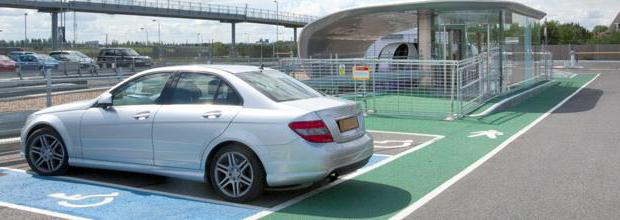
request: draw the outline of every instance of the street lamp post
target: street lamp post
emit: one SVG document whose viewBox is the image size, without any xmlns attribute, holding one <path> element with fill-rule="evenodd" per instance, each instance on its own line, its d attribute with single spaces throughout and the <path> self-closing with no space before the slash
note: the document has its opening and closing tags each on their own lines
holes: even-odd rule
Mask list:
<svg viewBox="0 0 620 220">
<path fill-rule="evenodd" d="M 27 36 L 27 19 L 28 13 L 24 13 L 24 47 L 28 39 Z"/>
<path fill-rule="evenodd" d="M 139 29 L 145 31 L 146 35 L 146 45 L 149 45 L 149 37 L 148 30 L 146 28 L 142 27 Z"/>
<path fill-rule="evenodd" d="M 151 21 L 158 23 L 156 24 L 158 24 L 158 41 L 160 45 L 162 44 L 161 37 L 161 22 L 158 20 L 155 19 Z"/>
<path fill-rule="evenodd" d="M 277 44 L 279 36 L 279 27 L 277 23 L 276 26 L 276 38 L 274 43 L 273 41 L 273 56 L 276 56 L 277 48 Z M 276 21 L 279 21 L 279 4 L 277 0 L 272 1 L 276 4 Z"/>
</svg>

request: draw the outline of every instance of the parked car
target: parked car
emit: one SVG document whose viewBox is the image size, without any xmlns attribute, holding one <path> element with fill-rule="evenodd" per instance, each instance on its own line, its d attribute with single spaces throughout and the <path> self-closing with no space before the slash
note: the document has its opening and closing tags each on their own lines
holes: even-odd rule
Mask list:
<svg viewBox="0 0 620 220">
<path fill-rule="evenodd" d="M 16 69 L 16 62 L 11 59 L 7 56 L 3 55 L 0 55 L 0 71 L 15 71 Z"/>
<path fill-rule="evenodd" d="M 83 68 L 89 68 L 98 67 L 95 60 L 82 53 L 79 51 L 54 51 L 49 53 L 49 55 L 57 60 L 67 62 L 73 62 L 80 63 L 80 67 Z"/>
<path fill-rule="evenodd" d="M 36 112 L 29 117 L 21 133 L 22 151 L 33 171 L 41 175 L 63 175 L 70 166 L 118 170 L 162 175 L 210 183 L 216 193 L 227 200 L 237 202 L 252 200 L 261 194 L 265 187 L 286 187 L 315 182 L 327 178 L 352 172 L 366 164 L 373 153 L 373 139 L 364 128 L 362 110 L 356 102 L 325 96 L 291 77 L 275 70 L 250 66 L 215 65 L 158 68 L 139 73 L 115 86 L 95 99 L 52 107 Z"/>
<path fill-rule="evenodd" d="M 148 56 L 143 56 L 141 55 L 133 49 L 129 48 L 106 48 L 101 50 L 97 58 L 97 64 L 101 67 L 107 66 L 111 66 L 113 63 L 120 67 L 129 67 L 133 66 L 140 67 L 149 67 L 153 65 L 152 59 Z"/>
<path fill-rule="evenodd" d="M 9 53 L 8 52 L 8 57 L 15 61 L 19 61 L 19 57 L 23 55 L 36 54 L 35 52 L 25 51 L 13 51 Z"/>
<path fill-rule="evenodd" d="M 55 59 L 47 55 L 39 54 L 26 54 L 18 57 L 17 62 L 17 63 L 22 70 L 31 70 L 52 69 L 57 69 L 59 65 L 59 62 Z"/>
</svg>

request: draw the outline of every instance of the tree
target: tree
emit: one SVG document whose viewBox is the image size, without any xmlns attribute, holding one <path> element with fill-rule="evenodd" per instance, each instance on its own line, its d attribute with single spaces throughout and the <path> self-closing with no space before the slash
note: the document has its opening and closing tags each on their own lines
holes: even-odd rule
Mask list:
<svg viewBox="0 0 620 220">
<path fill-rule="evenodd" d="M 594 27 L 592 32 L 595 34 L 597 34 L 607 32 L 608 28 L 607 26 L 602 25 L 598 25 Z"/>
</svg>

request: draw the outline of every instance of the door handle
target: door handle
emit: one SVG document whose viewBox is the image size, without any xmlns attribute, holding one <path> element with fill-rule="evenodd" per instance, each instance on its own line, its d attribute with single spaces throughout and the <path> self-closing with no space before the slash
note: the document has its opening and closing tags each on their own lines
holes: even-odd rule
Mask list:
<svg viewBox="0 0 620 220">
<path fill-rule="evenodd" d="M 221 117 L 222 114 L 221 111 L 210 111 L 212 112 L 207 112 L 202 114 L 201 116 L 206 119 L 213 119 Z"/>
<path fill-rule="evenodd" d="M 137 120 L 143 120 L 148 119 L 151 115 L 151 113 L 147 111 L 148 112 L 141 112 L 134 115 L 133 118 Z"/>
</svg>

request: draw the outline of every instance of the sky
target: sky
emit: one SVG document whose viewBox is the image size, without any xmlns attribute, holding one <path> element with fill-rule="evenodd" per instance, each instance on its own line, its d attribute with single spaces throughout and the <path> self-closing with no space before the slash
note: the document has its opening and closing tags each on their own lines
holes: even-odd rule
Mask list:
<svg viewBox="0 0 620 220">
<path fill-rule="evenodd" d="M 161 22 L 161 37 L 164 42 L 190 43 L 211 41 L 230 42 L 231 29 L 230 25 L 214 21 L 147 17 L 84 13 L 76 13 L 77 28 L 75 32 L 78 42 L 97 40 L 104 43 L 107 33 L 109 41 L 116 40 L 121 42 L 128 41 L 146 41 L 147 32 L 150 41 L 158 41 L 157 23 L 151 20 L 156 19 Z M 558 20 L 562 22 L 576 22 L 590 29 L 596 25 L 609 25 L 620 9 L 620 0 L 514 0 L 529 6 L 546 12 L 548 20 Z M 6 8 L 0 8 L 0 40 L 20 40 L 24 38 L 24 13 L 28 13 L 27 22 L 27 32 L 28 38 L 48 38 L 51 34 L 51 19 L 49 13 L 40 13 L 34 10 L 29 10 Z M 345 9 L 383 3 L 412 2 L 416 1 L 390 0 L 278 0 L 279 11 L 316 16 L 324 16 Z M 274 40 L 276 36 L 276 26 L 240 23 L 237 26 L 237 42 L 255 42 L 262 38 Z M 200 2 L 228 5 L 256 8 L 275 10 L 276 6 L 273 0 L 204 0 Z M 73 13 L 66 13 L 67 39 L 72 41 L 74 37 L 73 22 Z M 289 28 L 278 27 L 278 36 L 279 40 L 293 40 L 293 30 Z"/>
</svg>

